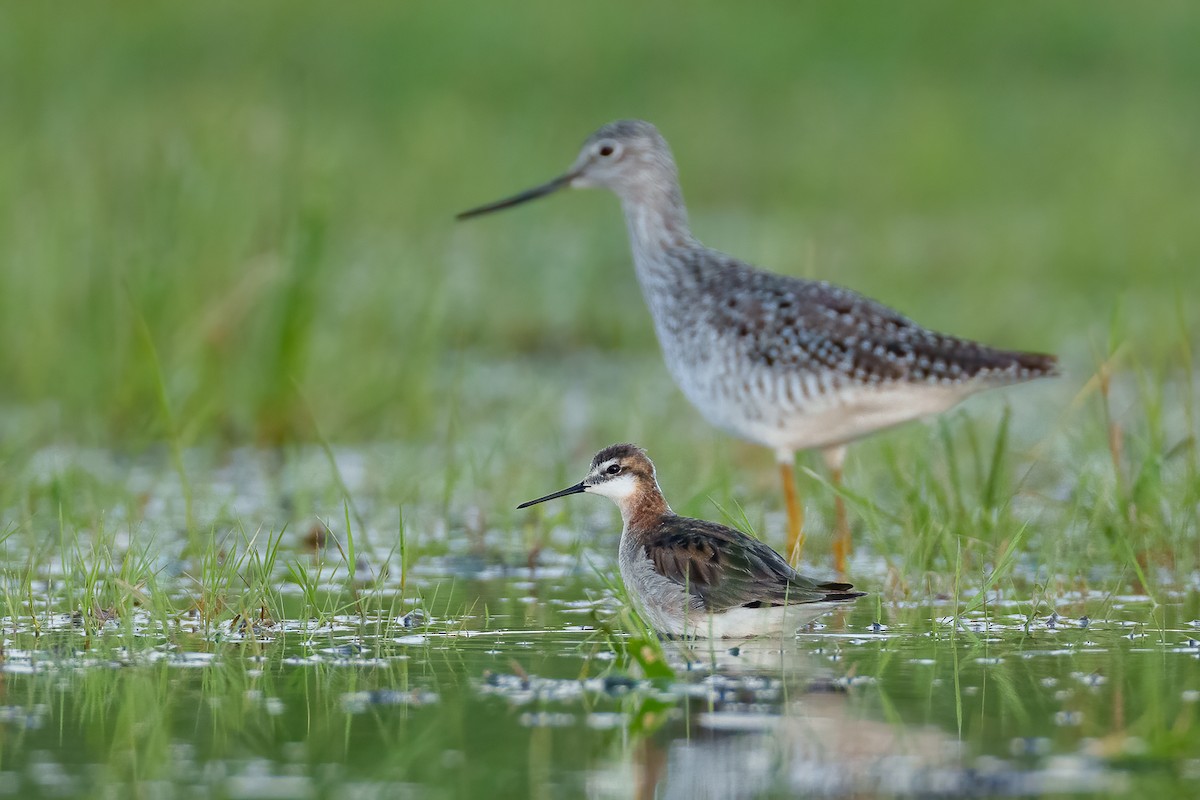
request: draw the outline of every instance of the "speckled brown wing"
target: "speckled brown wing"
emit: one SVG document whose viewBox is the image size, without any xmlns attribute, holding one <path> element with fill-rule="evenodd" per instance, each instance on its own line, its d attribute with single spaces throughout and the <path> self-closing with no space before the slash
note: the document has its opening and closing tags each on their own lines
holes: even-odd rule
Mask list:
<svg viewBox="0 0 1200 800">
<path fill-rule="evenodd" d="M 931 331 L 885 305 L 843 287 L 764 272 L 729 257 L 715 275 L 722 287 L 721 300 L 709 310 L 714 328 L 733 333 L 746 360 L 769 368 L 792 367 L 799 370 L 835 372 L 864 385 L 904 382 L 932 384 L 990 378 L 1002 384 L 1056 374 L 1055 356 L 995 349 L 979 343 Z"/>
<path fill-rule="evenodd" d="M 761 542 L 739 531 L 715 523 L 670 515 L 647 537 L 644 546 L 646 555 L 657 573 L 684 588 L 707 612 L 719 612 L 734 608 L 849 600 L 862 595 L 846 583 L 821 583 L 798 573 L 775 551 Z"/>
</svg>

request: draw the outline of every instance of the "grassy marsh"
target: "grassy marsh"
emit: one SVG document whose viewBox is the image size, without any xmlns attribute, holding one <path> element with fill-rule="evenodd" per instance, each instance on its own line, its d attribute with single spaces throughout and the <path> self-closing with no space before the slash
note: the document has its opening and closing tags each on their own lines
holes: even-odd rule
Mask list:
<svg viewBox="0 0 1200 800">
<path fill-rule="evenodd" d="M 1051 2 L 1029 9 L 917 2 L 896 15 L 838 6 L 698 7 L 685 16 L 665 4 L 400 6 L 370 3 L 340 14 L 318 6 L 80 8 L 64 19 L 23 3 L 0 9 L 0 564 L 0 793 L 28 796 L 527 796 L 710 792 L 724 796 L 1188 793 L 1196 791 L 1200 544 L 1197 156 L 1200 15 L 1184 2 L 1139 9 Z M 467 226 L 452 213 L 557 174 L 594 126 L 622 115 L 655 120 L 676 150 L 696 232 L 707 242 L 775 270 L 850 284 L 932 326 L 999 344 L 1062 353 L 1065 377 L 980 398 L 930 424 L 909 426 L 852 447 L 845 488 L 859 544 L 851 576 L 872 595 L 782 648 L 682 648 L 643 637 L 611 578 L 617 530 L 608 504 L 586 498 L 517 513 L 515 504 L 576 480 L 598 446 L 626 439 L 648 446 L 676 510 L 738 524 L 779 545 L 783 518 L 769 454 L 711 431 L 673 388 L 659 360 L 612 198 L 577 194 Z M 812 568 L 826 569 L 833 497 L 815 460 L 802 460 Z"/>
</svg>

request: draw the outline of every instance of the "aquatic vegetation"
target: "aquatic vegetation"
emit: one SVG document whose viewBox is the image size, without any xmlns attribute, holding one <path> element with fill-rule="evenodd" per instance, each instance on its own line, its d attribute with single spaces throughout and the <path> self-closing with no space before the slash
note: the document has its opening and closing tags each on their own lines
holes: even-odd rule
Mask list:
<svg viewBox="0 0 1200 800">
<path fill-rule="evenodd" d="M 1195 795 L 1200 777 L 1200 460 L 1196 358 L 1200 227 L 1196 226 L 1197 16 L 1187 4 L 1016 7 L 907 3 L 903 18 L 854 12 L 841 5 L 701 4 L 684 17 L 668 4 L 364 4 L 352 10 L 270 2 L 235 8 L 202 5 L 78 6 L 68 16 L 8 3 L 0 27 L 0 698 L 0 796 L 431 797 L 917 795 Z M 631 611 L 613 562 L 619 525 L 607 504 L 582 502 L 517 513 L 517 503 L 577 478 L 578 464 L 606 442 L 634 440 L 648 447 L 679 514 L 721 520 L 781 548 L 784 519 L 769 457 L 704 426 L 666 376 L 614 212 L 577 197 L 486 229 L 455 227 L 451 216 L 491 187 L 517 186 L 590 126 L 627 114 L 650 117 L 676 145 L 694 229 L 705 241 L 785 273 L 849 284 L 941 330 L 1063 355 L 1064 376 L 865 441 L 851 453 L 840 489 L 810 460 L 799 461 L 810 529 L 805 571 L 828 570 L 835 491 L 850 508 L 858 547 L 847 577 L 870 595 L 784 642 L 660 642 Z"/>
</svg>

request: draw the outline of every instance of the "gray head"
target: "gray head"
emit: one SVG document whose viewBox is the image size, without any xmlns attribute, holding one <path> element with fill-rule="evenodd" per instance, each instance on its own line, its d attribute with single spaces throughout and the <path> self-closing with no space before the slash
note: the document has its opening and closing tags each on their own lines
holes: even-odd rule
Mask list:
<svg viewBox="0 0 1200 800">
<path fill-rule="evenodd" d="M 579 484 L 522 504 L 517 507 L 522 508 L 567 495 L 586 492 L 610 497 L 619 504 L 637 495 L 652 491 L 659 494 L 654 467 L 643 449 L 633 444 L 614 444 L 600 451 L 593 459 L 587 475 Z"/>
<path fill-rule="evenodd" d="M 626 201 L 644 199 L 649 200 L 651 195 L 662 194 L 676 201 L 679 195 L 677 171 L 667 142 L 652 124 L 638 120 L 621 120 L 607 124 L 588 137 L 574 163 L 567 172 L 551 181 L 508 198 L 460 213 L 457 218 L 464 219 L 511 207 L 565 188 L 607 188 Z"/>
</svg>

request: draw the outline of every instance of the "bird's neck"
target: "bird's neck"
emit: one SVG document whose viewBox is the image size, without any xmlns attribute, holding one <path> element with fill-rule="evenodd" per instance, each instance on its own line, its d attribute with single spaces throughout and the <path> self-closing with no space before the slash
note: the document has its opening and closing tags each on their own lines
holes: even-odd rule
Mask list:
<svg viewBox="0 0 1200 800">
<path fill-rule="evenodd" d="M 622 205 L 632 247 L 636 253 L 657 254 L 675 247 L 685 246 L 693 241 L 683 200 L 677 184 L 660 185 L 651 183 L 623 195 Z"/>
<path fill-rule="evenodd" d="M 684 204 L 677 183 L 650 186 L 638 194 L 622 195 L 622 202 L 637 278 L 653 313 L 659 303 L 688 294 L 689 287 L 695 287 L 702 280 L 697 261 L 688 255 L 701 246 L 691 233 Z"/>
<path fill-rule="evenodd" d="M 643 487 L 641 490 L 621 499 L 617 503 L 621 513 L 624 529 L 630 531 L 651 528 L 664 515 L 672 513 L 656 482 Z"/>
<path fill-rule="evenodd" d="M 637 177 L 613 187 L 621 201 L 634 253 L 652 255 L 694 242 L 690 229 L 676 166 L 669 153 L 659 152 L 643 156 Z"/>
</svg>

